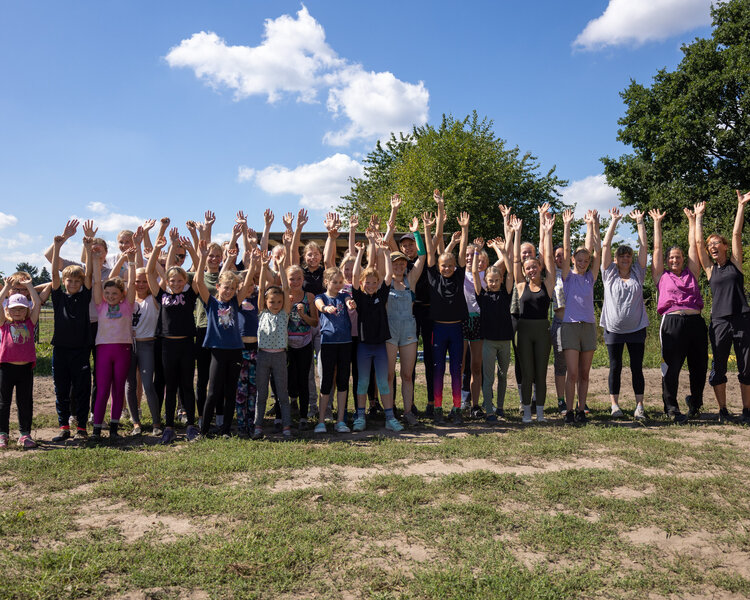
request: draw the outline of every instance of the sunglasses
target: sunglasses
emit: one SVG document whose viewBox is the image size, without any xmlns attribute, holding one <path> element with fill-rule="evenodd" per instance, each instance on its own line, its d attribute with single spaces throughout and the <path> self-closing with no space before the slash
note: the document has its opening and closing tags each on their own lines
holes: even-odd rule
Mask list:
<svg viewBox="0 0 750 600">
<path fill-rule="evenodd" d="M 181 254 L 179 253 L 174 256 L 178 259 L 184 259 L 186 258 L 186 254 L 184 253 Z"/>
</svg>

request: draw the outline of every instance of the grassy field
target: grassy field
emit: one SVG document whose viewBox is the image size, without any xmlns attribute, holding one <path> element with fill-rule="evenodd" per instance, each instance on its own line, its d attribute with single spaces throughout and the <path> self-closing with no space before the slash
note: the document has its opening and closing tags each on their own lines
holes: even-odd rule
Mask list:
<svg viewBox="0 0 750 600">
<path fill-rule="evenodd" d="M 643 426 L 629 420 L 610 422 L 602 396 L 592 398 L 595 425 L 564 428 L 556 415 L 545 425 L 523 427 L 515 414 L 496 428 L 478 422 L 459 429 L 424 427 L 421 432 L 389 437 L 381 428 L 361 437 L 311 436 L 285 443 L 280 441 L 209 440 L 163 448 L 146 438 L 114 447 L 45 449 L 26 453 L 14 448 L 0 454 L 0 533 L 2 537 L 0 598 L 39 599 L 82 598 L 156 599 L 255 598 L 553 598 L 746 598 L 750 593 L 750 429 L 719 425 L 711 418 L 681 429 L 658 417 Z M 55 426 L 49 411 L 35 416 L 37 428 Z M 418 389 L 418 404 L 425 405 L 424 389 Z"/>
</svg>

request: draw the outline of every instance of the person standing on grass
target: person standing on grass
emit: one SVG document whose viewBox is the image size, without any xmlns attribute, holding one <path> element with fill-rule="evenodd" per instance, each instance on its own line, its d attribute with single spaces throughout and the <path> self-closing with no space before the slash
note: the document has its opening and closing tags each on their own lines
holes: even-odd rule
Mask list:
<svg viewBox="0 0 750 600">
<path fill-rule="evenodd" d="M 599 219 L 597 211 L 588 211 L 584 218 L 587 229 L 586 239 L 592 241 L 592 251 L 584 246 L 577 248 L 573 256 L 573 265 L 567 260 L 563 260 L 561 267 L 564 285 L 565 311 L 560 331 L 560 341 L 566 361 L 566 406 L 565 423 L 572 424 L 577 421 L 583 425 L 587 422 L 585 410 L 590 371 L 597 342 L 594 311 L 594 285 L 598 275 L 601 251 L 599 233 Z M 567 210 L 563 212 L 564 235 L 564 257 L 571 256 L 570 235 L 570 225 L 574 218 L 573 210 Z M 576 388 L 578 392 L 578 412 L 574 413 Z"/>
<path fill-rule="evenodd" d="M 558 402 L 558 410 L 563 416 L 567 411 L 565 396 L 566 364 L 560 340 L 559 331 L 563 321 L 565 309 L 564 284 L 562 277 L 562 264 L 566 259 L 570 265 L 570 256 L 566 257 L 562 245 L 554 247 L 554 256 L 556 280 L 552 298 L 553 319 L 550 327 L 550 335 L 553 353 L 553 358 L 555 386 Z"/>
<path fill-rule="evenodd" d="M 0 311 L 0 448 L 7 448 L 9 437 L 9 421 L 13 391 L 15 388 L 20 437 L 17 443 L 22 449 L 32 449 L 37 447 L 37 443 L 31 438 L 33 411 L 33 370 L 36 363 L 34 336 L 41 308 L 41 302 L 30 278 L 16 281 L 26 288 L 31 300 L 22 294 L 12 294 L 8 299 L 7 307 Z M 12 284 L 7 278 L 0 294 L 0 305 L 8 297 Z"/>
<path fill-rule="evenodd" d="M 91 288 L 91 257 L 88 251 L 85 260 L 86 268 L 85 272 L 80 266 L 71 265 L 62 269 L 62 275 L 58 269 L 51 269 L 52 287 L 51 294 L 54 318 L 52 370 L 56 399 L 56 408 L 60 433 L 51 441 L 59 443 L 71 437 L 70 426 L 71 407 L 75 407 L 77 427 L 74 439 L 87 440 L 86 424 L 89 410 L 89 399 L 91 384 L 91 377 L 89 359 L 89 305 L 92 299 Z M 61 248 L 66 240 L 66 236 L 55 236 L 53 245 L 52 264 L 57 264 Z M 86 251 L 90 250 L 90 246 L 85 246 Z"/>
<path fill-rule="evenodd" d="M 652 262 L 652 276 L 658 292 L 657 312 L 661 315 L 660 336 L 662 355 L 663 394 L 664 412 L 675 422 L 679 424 L 699 415 L 703 400 L 708 360 L 708 339 L 706 325 L 701 313 L 704 304 L 698 281 L 700 270 L 697 247 L 695 243 L 695 213 L 686 207 L 684 211 L 689 221 L 689 241 L 687 262 L 681 248 L 674 246 L 668 250 L 665 269 L 662 246 L 662 220 L 666 214 L 657 209 L 649 211 L 654 223 L 654 246 Z M 687 357 L 691 394 L 685 398 L 689 411 L 686 417 L 680 412 L 677 396 L 680 372 Z"/>
<path fill-rule="evenodd" d="M 739 422 L 743 424 L 750 424 L 750 311 L 744 289 L 742 233 L 743 232 L 745 207 L 750 200 L 750 192 L 743 194 L 737 189 L 737 209 L 732 235 L 732 251 L 730 257 L 727 239 L 717 234 L 710 235 L 704 245 L 703 220 L 705 213 L 705 201 L 695 205 L 696 231 L 696 242 L 698 246 L 698 256 L 710 285 L 712 296 L 711 320 L 709 334 L 713 355 L 712 367 L 708 382 L 713 388 L 720 409 L 719 420 L 723 423 L 732 419 L 726 404 L 726 374 L 728 358 L 733 345 L 736 357 L 743 409 Z"/>
<path fill-rule="evenodd" d="M 611 250 L 614 235 L 622 216 L 616 207 L 609 210 L 611 220 L 602 245 L 602 259 L 601 270 L 604 287 L 604 296 L 600 324 L 604 330 L 604 340 L 607 346 L 610 365 L 608 382 L 612 417 L 623 417 L 619 404 L 623 351 L 626 344 L 629 352 L 632 384 L 636 402 L 634 418 L 641 421 L 646 418 L 643 402 L 645 387 L 645 379 L 643 373 L 643 361 L 648 320 L 643 293 L 643 285 L 648 257 L 647 237 L 643 212 L 635 209 L 628 216 L 636 222 L 639 241 L 639 249 L 636 261 L 631 246 L 620 245 L 614 253 L 614 260 Z"/>
<path fill-rule="evenodd" d="M 532 384 L 536 389 L 536 418 L 538 422 L 544 422 L 544 407 L 546 396 L 546 377 L 551 347 L 549 335 L 549 325 L 548 314 L 555 283 L 555 274 L 553 269 L 548 269 L 542 279 L 542 262 L 537 257 L 531 257 L 522 262 L 520 244 L 522 220 L 515 217 L 511 223 L 514 233 L 514 278 L 519 300 L 519 316 L 517 330 L 517 359 L 521 367 L 523 412 L 522 421 L 529 424 L 532 420 L 531 408 Z M 543 222 L 545 263 L 549 265 L 553 264 L 552 240 L 552 228 L 555 220 L 554 215 L 545 212 Z"/>
</svg>

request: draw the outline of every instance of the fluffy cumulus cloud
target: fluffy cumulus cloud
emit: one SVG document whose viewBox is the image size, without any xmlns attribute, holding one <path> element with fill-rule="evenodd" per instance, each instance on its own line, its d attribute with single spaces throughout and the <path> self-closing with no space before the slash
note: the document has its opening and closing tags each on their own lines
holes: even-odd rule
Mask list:
<svg viewBox="0 0 750 600">
<path fill-rule="evenodd" d="M 81 223 L 85 220 L 90 218 L 94 220 L 94 227 L 98 228 L 98 235 L 101 236 L 105 232 L 118 232 L 124 229 L 134 230 L 139 226 L 143 224 L 144 220 L 137 216 L 121 214 L 113 211 L 109 205 L 101 202 L 90 202 L 86 207 L 88 211 L 95 214 L 83 217 L 75 216 L 71 217 L 78 219 Z"/>
<path fill-rule="evenodd" d="M 567 204 L 575 204 L 577 217 L 582 217 L 585 212 L 590 209 L 598 210 L 601 215 L 606 215 L 611 207 L 620 207 L 618 191 L 607 184 L 605 174 L 591 176 L 572 182 L 568 187 L 561 190 L 562 200 Z"/>
<path fill-rule="evenodd" d="M 305 164 L 292 169 L 283 166 L 273 165 L 258 171 L 247 167 L 240 167 L 237 178 L 241 181 L 253 180 L 261 189 L 270 194 L 294 194 L 300 196 L 300 203 L 308 208 L 321 210 L 333 207 L 340 203 L 340 198 L 350 190 L 349 177 L 360 177 L 363 173 L 363 165 L 345 154 L 338 153 L 317 163 Z"/>
<path fill-rule="evenodd" d="M 710 8 L 713 0 L 610 0 L 603 14 L 589 22 L 573 43 L 573 47 L 585 50 L 596 50 L 607 46 L 626 45 L 640 45 L 649 41 L 658 41 L 711 23 Z"/>
<path fill-rule="evenodd" d="M 427 121 L 429 94 L 422 82 L 414 84 L 399 80 L 390 72 L 375 73 L 366 71 L 359 65 L 339 57 L 326 41 L 324 29 L 303 6 L 295 16 L 285 15 L 266 21 L 262 43 L 257 46 L 230 46 L 214 32 L 198 32 L 171 49 L 165 58 L 171 67 L 192 68 L 197 77 L 214 87 L 232 89 L 237 100 L 255 95 L 265 96 L 269 102 L 275 102 L 285 94 L 289 94 L 304 102 L 316 101 L 320 91 L 328 89 L 327 107 L 333 117 L 345 116 L 349 122 L 339 131 L 326 133 L 323 141 L 335 145 L 345 145 L 356 139 L 371 139 L 388 136 L 391 132 L 408 131 L 414 125 L 422 125 Z"/>
<path fill-rule="evenodd" d="M 17 225 L 18 221 L 17 217 L 13 215 L 7 214 L 0 211 L 0 229 L 5 227 Z"/>
</svg>

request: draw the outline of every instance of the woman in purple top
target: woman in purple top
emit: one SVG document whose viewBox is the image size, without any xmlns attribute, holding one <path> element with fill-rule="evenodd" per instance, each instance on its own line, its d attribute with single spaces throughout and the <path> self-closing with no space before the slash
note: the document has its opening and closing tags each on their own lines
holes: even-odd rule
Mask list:
<svg viewBox="0 0 750 600">
<path fill-rule="evenodd" d="M 695 205 L 696 229 L 696 240 L 699 258 L 708 279 L 712 294 L 711 321 L 709 331 L 713 357 L 709 383 L 713 388 L 720 409 L 719 422 L 729 422 L 732 418 L 726 407 L 726 371 L 728 359 L 732 346 L 734 346 L 743 405 L 741 423 L 750 425 L 750 312 L 744 288 L 742 236 L 745 206 L 750 200 L 750 192 L 743 194 L 737 191 L 738 204 L 732 236 L 732 251 L 729 257 L 727 240 L 718 234 L 710 235 L 704 245 L 703 230 L 704 202 Z"/>
<path fill-rule="evenodd" d="M 698 415 L 702 406 L 708 360 L 707 343 L 707 328 L 701 313 L 704 304 L 697 278 L 700 271 L 697 248 L 695 242 L 695 213 L 686 207 L 684 211 L 689 221 L 689 241 L 687 262 L 682 249 L 676 246 L 669 248 L 665 266 L 662 248 L 662 221 L 666 214 L 657 209 L 648 212 L 654 222 L 654 245 L 652 263 L 652 276 L 658 292 L 657 312 L 661 315 L 660 336 L 662 351 L 663 399 L 665 412 L 675 422 L 680 424 Z M 691 394 L 685 398 L 689 411 L 686 417 L 680 413 L 677 397 L 679 374 L 687 357 Z"/>
<path fill-rule="evenodd" d="M 560 343 L 565 357 L 567 373 L 565 392 L 567 408 L 565 418 L 565 423 L 586 423 L 585 409 L 589 380 L 589 375 L 597 340 L 596 335 L 593 298 L 593 289 L 598 273 L 601 254 L 598 213 L 594 211 L 587 211 L 585 218 L 587 229 L 586 239 L 588 247 L 578 247 L 573 255 L 572 268 L 568 259 L 564 260 L 561 268 L 565 299 L 565 314 L 559 331 Z M 573 210 L 567 210 L 563 213 L 564 233 L 563 253 L 567 257 L 571 256 L 570 239 L 570 225 L 574 217 Z M 576 386 L 578 390 L 578 414 L 573 413 Z"/>
</svg>

